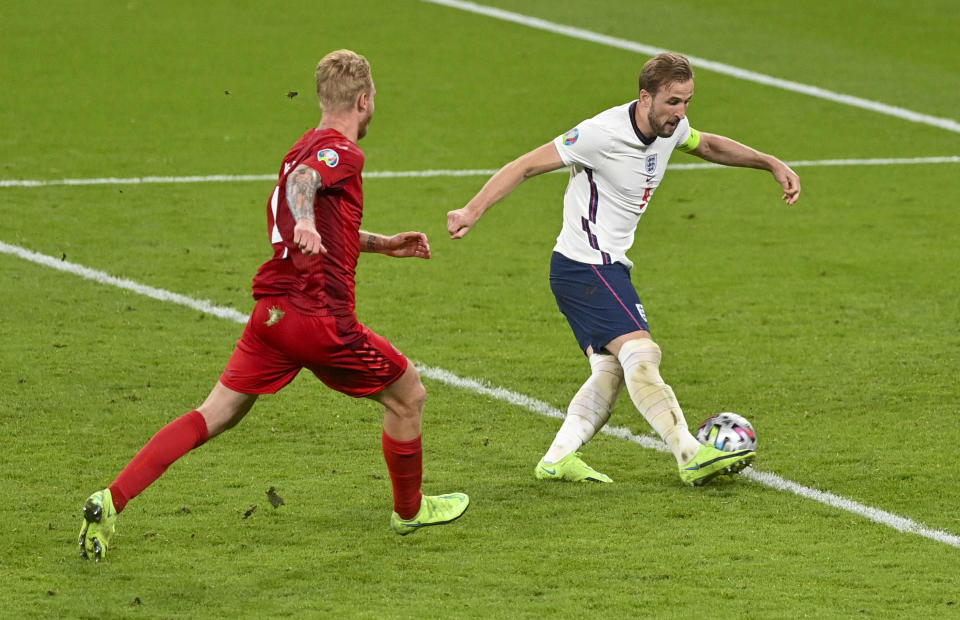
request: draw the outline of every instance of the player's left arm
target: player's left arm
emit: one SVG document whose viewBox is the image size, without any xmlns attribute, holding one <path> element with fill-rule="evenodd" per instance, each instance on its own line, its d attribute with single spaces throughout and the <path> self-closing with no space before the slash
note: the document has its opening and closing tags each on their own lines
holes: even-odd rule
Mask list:
<svg viewBox="0 0 960 620">
<path fill-rule="evenodd" d="M 782 197 L 786 203 L 792 205 L 798 200 L 801 190 L 799 176 L 788 166 L 775 156 L 760 152 L 727 137 L 699 131 L 699 143 L 686 151 L 710 162 L 724 165 L 762 169 L 770 171 L 783 188 L 784 193 Z"/>
<path fill-rule="evenodd" d="M 430 248 L 427 236 L 420 232 L 404 232 L 390 236 L 367 232 L 361 230 L 359 234 L 360 245 L 359 250 L 363 252 L 380 253 L 395 257 L 414 257 L 427 259 L 431 258 Z"/>
</svg>

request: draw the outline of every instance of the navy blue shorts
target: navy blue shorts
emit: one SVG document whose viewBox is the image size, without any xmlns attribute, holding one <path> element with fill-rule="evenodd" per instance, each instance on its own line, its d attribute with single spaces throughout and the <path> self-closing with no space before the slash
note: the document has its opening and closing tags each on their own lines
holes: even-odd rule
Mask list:
<svg viewBox="0 0 960 620">
<path fill-rule="evenodd" d="M 594 352 L 599 352 L 612 340 L 622 335 L 640 330 L 650 331 L 642 304 L 630 278 L 630 270 L 623 264 L 596 265 L 581 263 L 554 252 L 551 259 L 550 284 L 560 310 L 566 317 L 582 350 L 592 347 Z"/>
</svg>

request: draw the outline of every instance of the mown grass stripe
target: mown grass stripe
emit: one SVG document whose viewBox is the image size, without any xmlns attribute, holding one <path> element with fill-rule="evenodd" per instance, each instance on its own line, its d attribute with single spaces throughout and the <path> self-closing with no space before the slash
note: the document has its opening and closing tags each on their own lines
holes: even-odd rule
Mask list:
<svg viewBox="0 0 960 620">
<path fill-rule="evenodd" d="M 949 131 L 960 133 L 960 123 L 952 119 L 938 117 L 887 104 L 771 76 L 706 59 L 687 55 L 694 66 L 740 79 L 834 102 L 940 128 Z M 584 29 L 565 25 L 501 9 L 459 0 L 421 0 L 425 2 L 440 5 L 578 39 L 651 56 L 671 50 L 598 33 Z"/>
</svg>

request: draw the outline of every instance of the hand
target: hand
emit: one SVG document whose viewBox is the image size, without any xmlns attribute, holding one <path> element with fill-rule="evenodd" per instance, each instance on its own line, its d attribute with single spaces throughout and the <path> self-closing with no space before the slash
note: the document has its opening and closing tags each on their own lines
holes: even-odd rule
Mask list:
<svg viewBox="0 0 960 620">
<path fill-rule="evenodd" d="M 327 250 L 322 243 L 321 237 L 317 231 L 314 222 L 308 219 L 301 219 L 296 222 L 294 229 L 294 236 L 293 243 L 306 255 L 314 255 L 319 253 L 326 254 Z"/>
<path fill-rule="evenodd" d="M 782 198 L 789 206 L 795 204 L 798 199 L 801 192 L 801 187 L 799 178 L 797 174 L 785 164 L 779 161 L 779 165 L 774 167 L 772 172 L 776 180 L 780 183 L 784 191 Z"/>
<path fill-rule="evenodd" d="M 416 232 L 404 232 L 388 237 L 381 237 L 382 249 L 382 253 L 395 257 L 414 257 L 427 259 L 431 258 L 431 254 L 429 244 L 427 237 L 424 233 Z"/>
<path fill-rule="evenodd" d="M 447 218 L 448 222 L 447 227 L 449 234 L 452 239 L 459 239 L 465 236 L 472 228 L 479 218 L 474 217 L 467 211 L 466 207 L 459 209 L 447 212 Z"/>
</svg>

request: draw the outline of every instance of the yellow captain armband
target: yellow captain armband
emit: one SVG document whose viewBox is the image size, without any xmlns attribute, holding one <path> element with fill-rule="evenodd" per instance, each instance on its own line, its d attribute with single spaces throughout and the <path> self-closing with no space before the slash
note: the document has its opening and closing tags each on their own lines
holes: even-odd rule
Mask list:
<svg viewBox="0 0 960 620">
<path fill-rule="evenodd" d="M 690 129 L 690 133 L 686 141 L 678 145 L 677 149 L 684 152 L 689 152 L 697 148 L 702 137 L 698 131 L 691 127 Z"/>
</svg>

